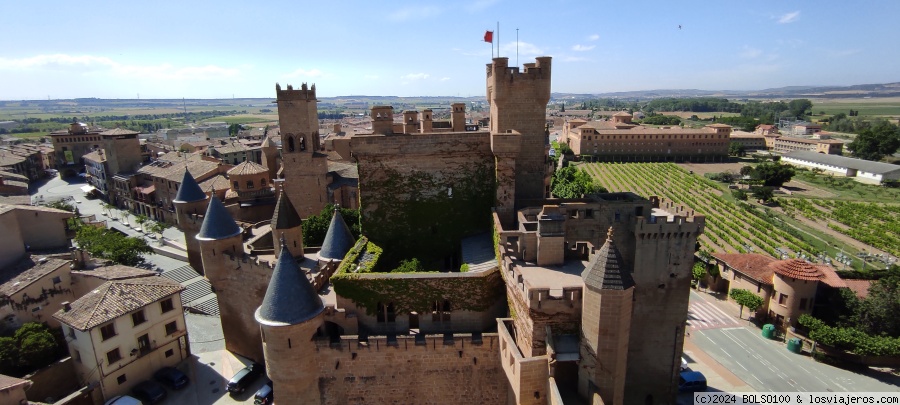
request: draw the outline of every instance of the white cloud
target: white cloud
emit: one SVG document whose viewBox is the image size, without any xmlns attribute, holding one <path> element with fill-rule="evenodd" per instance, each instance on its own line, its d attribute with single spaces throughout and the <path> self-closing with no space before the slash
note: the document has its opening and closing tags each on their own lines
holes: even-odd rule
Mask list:
<svg viewBox="0 0 900 405">
<path fill-rule="evenodd" d="M 443 11 L 440 8 L 432 6 L 427 6 L 409 5 L 396 10 L 386 16 L 389 21 L 400 22 L 415 19 L 426 18 L 438 15 Z"/>
<path fill-rule="evenodd" d="M 597 34 L 592 34 L 594 35 L 590 35 L 588 38 L 589 41 L 595 41 L 599 39 L 601 37 Z"/>
<path fill-rule="evenodd" d="M 742 51 L 738 54 L 742 58 L 749 59 L 753 59 L 758 57 L 763 54 L 762 50 L 754 48 L 748 46 L 744 46 Z"/>
<path fill-rule="evenodd" d="M 574 51 L 588 51 L 593 49 L 597 46 L 593 45 L 583 45 L 577 44 L 572 47 L 573 52 Z"/>
<path fill-rule="evenodd" d="M 795 12 L 790 12 L 782 15 L 778 17 L 778 23 L 782 24 L 791 23 L 797 20 L 800 14 L 800 11 L 793 11 Z"/>
<path fill-rule="evenodd" d="M 320 69 L 316 69 L 307 70 L 300 68 L 292 72 L 282 76 L 287 79 L 310 78 L 314 78 L 321 77 L 325 75 Z"/>
<path fill-rule="evenodd" d="M 58 71 L 62 70 L 87 74 L 106 74 L 143 79 L 185 80 L 197 80 L 235 77 L 239 75 L 241 69 L 223 67 L 214 65 L 196 66 L 177 66 L 167 63 L 155 65 L 139 65 L 122 63 L 103 56 L 56 54 L 49 54 L 17 59 L 7 58 L 0 58 L 0 70 L 30 70 L 41 69 Z"/>
<path fill-rule="evenodd" d="M 450 77 L 442 77 L 442 78 L 438 80 L 440 81 L 446 81 L 450 80 Z"/>
<path fill-rule="evenodd" d="M 400 79 L 409 81 L 416 80 L 422 80 L 426 79 L 430 77 L 430 75 L 425 73 L 412 73 L 401 76 Z"/>
</svg>

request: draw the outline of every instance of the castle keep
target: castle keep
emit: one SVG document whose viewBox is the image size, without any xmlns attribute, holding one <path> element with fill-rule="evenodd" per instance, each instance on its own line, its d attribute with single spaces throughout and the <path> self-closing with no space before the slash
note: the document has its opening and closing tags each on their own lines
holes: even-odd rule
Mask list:
<svg viewBox="0 0 900 405">
<path fill-rule="evenodd" d="M 325 205 L 324 184 L 327 166 L 319 141 L 315 86 L 276 88 L 281 125 L 283 186 L 270 221 L 238 225 L 216 196 L 207 199 L 187 173 L 176 204 L 180 226 L 193 237 L 207 277 L 217 293 L 227 349 L 265 364 L 279 403 L 328 404 L 625 404 L 671 404 L 675 399 L 695 244 L 704 227 L 704 217 L 655 197 L 646 198 L 630 193 L 606 193 L 578 199 L 549 198 L 550 159 L 545 113 L 551 90 L 551 57 L 541 57 L 521 68 L 508 66 L 508 58 L 495 58 L 486 68 L 486 85 L 491 114 L 488 129 L 465 123 L 465 104 L 451 105 L 450 121 L 435 121 L 430 110 L 397 113 L 389 105 L 371 108 L 372 133 L 350 137 L 349 149 L 358 166 L 362 237 L 354 238 L 339 212 L 335 210 L 322 247 L 304 245 L 300 223 Z"/>
</svg>

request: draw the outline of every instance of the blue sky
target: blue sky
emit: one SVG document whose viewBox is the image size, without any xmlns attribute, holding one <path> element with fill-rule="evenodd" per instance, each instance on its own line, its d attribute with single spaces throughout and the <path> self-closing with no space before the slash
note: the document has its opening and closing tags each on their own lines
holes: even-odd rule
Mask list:
<svg viewBox="0 0 900 405">
<path fill-rule="evenodd" d="M 0 3 L 0 100 L 88 97 L 123 98 L 182 98 L 273 97 L 275 83 L 316 82 L 319 95 L 471 96 L 484 95 L 484 65 L 490 62 L 491 46 L 481 41 L 485 30 L 494 30 L 499 20 L 501 54 L 516 64 L 516 27 L 519 35 L 519 65 L 541 55 L 554 56 L 553 91 L 583 93 L 660 89 L 750 90 L 793 85 L 844 85 L 900 81 L 899 1 L 706 1 L 672 0 L 629 2 L 548 0 L 539 2 L 498 0 L 346 2 L 330 1 L 79 1 L 5 0 Z"/>
</svg>

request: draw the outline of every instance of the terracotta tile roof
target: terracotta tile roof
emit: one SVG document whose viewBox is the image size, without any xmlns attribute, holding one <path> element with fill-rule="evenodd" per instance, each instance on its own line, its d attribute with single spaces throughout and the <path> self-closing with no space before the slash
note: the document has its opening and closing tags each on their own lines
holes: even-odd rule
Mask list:
<svg viewBox="0 0 900 405">
<path fill-rule="evenodd" d="M 847 287 L 855 293 L 858 298 L 863 299 L 867 297 L 869 292 L 870 285 L 874 282 L 871 280 L 865 280 L 847 279 L 843 280 Z"/>
<path fill-rule="evenodd" d="M 61 267 L 68 265 L 69 261 L 60 259 L 48 258 L 40 258 L 37 256 L 31 256 L 23 259 L 0 272 L 0 295 L 5 296 L 10 296 L 22 290 Z"/>
<path fill-rule="evenodd" d="M 54 318 L 78 330 L 85 331 L 163 299 L 179 293 L 186 288 L 179 283 L 164 277 L 147 277 L 134 279 L 109 281 L 72 303 L 69 311 L 60 310 L 54 314 Z"/>
<path fill-rule="evenodd" d="M 66 215 L 69 217 L 75 217 L 74 213 L 68 211 L 42 206 L 34 206 L 26 205 L 28 206 L 18 205 L 0 205 L 0 214 L 4 214 L 11 211 L 15 210 L 34 211 L 39 212 L 54 213 Z"/>
<path fill-rule="evenodd" d="M 72 271 L 72 275 L 76 275 L 88 277 L 93 277 L 105 280 L 119 280 L 146 277 L 154 277 L 158 275 L 157 271 L 147 270 L 121 265 L 109 265 L 88 270 Z"/>
<path fill-rule="evenodd" d="M 200 189 L 206 191 L 214 191 L 225 190 L 230 189 L 230 183 L 228 179 L 223 175 L 219 174 L 209 178 L 199 183 Z"/>
<path fill-rule="evenodd" d="M 121 128 L 116 128 L 114 129 L 105 131 L 100 133 L 101 136 L 106 136 L 127 135 L 135 135 L 140 133 L 138 132 L 129 130 Z"/>
<path fill-rule="evenodd" d="M 261 165 L 254 162 L 248 160 L 243 162 L 232 168 L 227 171 L 228 176 L 241 175 L 248 175 L 259 174 L 268 172 L 267 168 Z"/>
<path fill-rule="evenodd" d="M 841 279 L 834 269 L 829 265 L 817 265 L 816 267 L 821 271 L 823 275 L 822 282 L 829 286 L 833 288 L 847 288 L 846 280 Z"/>
<path fill-rule="evenodd" d="M 31 381 L 0 374 L 0 391 L 6 390 L 13 387 L 25 384 L 31 385 Z"/>
<path fill-rule="evenodd" d="M 773 272 L 769 265 L 777 260 L 766 255 L 752 253 L 748 254 L 739 254 L 715 253 L 711 255 L 718 260 L 725 263 L 730 269 L 749 277 L 765 285 L 772 285 L 772 280 Z"/>
<path fill-rule="evenodd" d="M 822 271 L 818 269 L 818 267 L 802 259 L 788 259 L 774 262 L 768 266 L 776 273 L 783 276 L 801 280 L 822 280 L 825 276 Z"/>
</svg>

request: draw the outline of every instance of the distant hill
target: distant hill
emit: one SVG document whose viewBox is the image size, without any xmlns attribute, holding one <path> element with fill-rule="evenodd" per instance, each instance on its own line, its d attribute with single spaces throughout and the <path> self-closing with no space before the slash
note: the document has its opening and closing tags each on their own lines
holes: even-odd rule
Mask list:
<svg viewBox="0 0 900 405">
<path fill-rule="evenodd" d="M 637 91 L 601 93 L 597 94 L 561 93 L 553 93 L 552 98 L 557 99 L 611 98 L 634 99 L 648 99 L 668 97 L 719 97 L 733 99 L 809 98 L 849 98 L 872 97 L 895 97 L 900 96 L 900 82 L 880 84 L 866 84 L 847 86 L 790 86 L 758 90 L 709 90 L 687 89 L 664 89 Z"/>
</svg>

